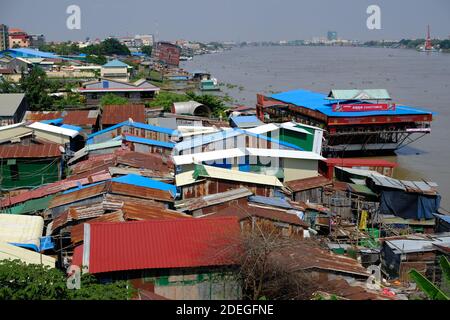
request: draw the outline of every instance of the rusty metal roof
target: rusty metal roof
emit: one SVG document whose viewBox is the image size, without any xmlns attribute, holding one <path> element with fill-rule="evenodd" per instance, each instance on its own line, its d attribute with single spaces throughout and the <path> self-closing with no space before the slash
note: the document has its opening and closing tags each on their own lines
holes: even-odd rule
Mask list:
<svg viewBox="0 0 450 320">
<path fill-rule="evenodd" d="M 62 111 L 27 111 L 25 115 L 25 120 L 30 121 L 35 121 L 52 120 L 57 119 L 62 117 L 61 112 Z"/>
<path fill-rule="evenodd" d="M 0 158 L 6 159 L 23 158 L 53 158 L 61 156 L 60 145 L 53 143 L 40 143 L 36 144 L 25 145 L 17 144 L 0 145 Z"/>
<path fill-rule="evenodd" d="M 146 123 L 145 105 L 139 105 L 130 104 L 126 105 L 107 105 L 103 107 L 102 120 L 101 120 L 103 125 L 112 125 L 120 123 L 126 121 L 131 118 L 135 122 Z"/>
<path fill-rule="evenodd" d="M 285 183 L 286 187 L 288 187 L 291 191 L 296 192 L 312 189 L 326 186 L 332 184 L 332 181 L 323 176 L 316 176 L 318 177 L 313 177 L 304 179 L 294 180 L 286 182 Z"/>
<path fill-rule="evenodd" d="M 49 208 L 53 208 L 81 200 L 91 198 L 96 196 L 107 192 L 110 188 L 110 182 L 102 182 L 93 185 L 82 188 L 83 189 L 73 191 L 69 193 L 57 195 L 57 196 L 53 198 L 49 205 Z"/>
<path fill-rule="evenodd" d="M 63 112 L 64 123 L 66 124 L 77 125 L 88 125 L 92 126 L 95 125 L 99 114 L 98 110 L 69 110 Z"/>
</svg>

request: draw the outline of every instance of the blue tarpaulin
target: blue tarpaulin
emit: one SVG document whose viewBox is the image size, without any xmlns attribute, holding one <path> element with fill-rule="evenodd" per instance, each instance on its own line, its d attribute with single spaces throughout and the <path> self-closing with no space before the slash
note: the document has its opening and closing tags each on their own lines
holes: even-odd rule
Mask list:
<svg viewBox="0 0 450 320">
<path fill-rule="evenodd" d="M 391 214 L 406 219 L 434 219 L 433 213 L 437 213 L 440 206 L 441 196 L 439 195 L 432 196 L 416 193 L 409 193 L 399 190 L 384 190 L 381 192 L 380 211 L 383 214 Z"/>
</svg>

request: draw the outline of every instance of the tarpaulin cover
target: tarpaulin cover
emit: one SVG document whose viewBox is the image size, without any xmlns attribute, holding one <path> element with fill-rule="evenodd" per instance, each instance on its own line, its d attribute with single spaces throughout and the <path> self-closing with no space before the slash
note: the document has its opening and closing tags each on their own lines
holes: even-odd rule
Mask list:
<svg viewBox="0 0 450 320">
<path fill-rule="evenodd" d="M 401 217 L 405 219 L 434 219 L 433 213 L 438 212 L 438 208 L 440 207 L 441 195 L 431 196 L 427 196 L 422 194 L 408 193 L 401 191 L 384 190 L 381 194 L 380 211 L 383 214 L 390 214 Z"/>
</svg>

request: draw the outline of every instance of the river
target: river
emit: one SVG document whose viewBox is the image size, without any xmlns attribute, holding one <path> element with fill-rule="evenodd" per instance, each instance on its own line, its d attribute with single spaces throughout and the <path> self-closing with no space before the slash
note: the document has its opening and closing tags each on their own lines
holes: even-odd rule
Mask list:
<svg viewBox="0 0 450 320">
<path fill-rule="evenodd" d="M 223 93 L 228 93 L 238 104 L 255 105 L 257 93 L 269 94 L 301 88 L 326 93 L 331 89 L 372 88 L 384 88 L 388 90 L 394 102 L 427 109 L 437 112 L 432 125 L 432 133 L 410 145 L 397 151 L 395 156 L 381 157 L 399 164 L 394 176 L 403 179 L 424 179 L 437 182 L 443 199 L 441 205 L 446 211 L 450 209 L 450 53 L 422 53 L 414 50 L 352 47 L 308 47 L 251 47 L 237 48 L 220 53 L 197 56 L 191 61 L 182 62 L 182 67 L 189 71 L 201 69 L 209 72 L 221 82 L 232 86 L 222 86 Z"/>
</svg>

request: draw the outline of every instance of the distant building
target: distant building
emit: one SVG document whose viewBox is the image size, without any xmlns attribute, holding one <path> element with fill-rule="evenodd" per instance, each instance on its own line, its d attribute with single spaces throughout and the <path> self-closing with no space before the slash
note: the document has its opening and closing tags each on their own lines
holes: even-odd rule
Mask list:
<svg viewBox="0 0 450 320">
<path fill-rule="evenodd" d="M 5 24 L 0 24 L 0 51 L 7 50 L 9 47 L 9 31 L 8 26 L 4 25 Z"/>
<path fill-rule="evenodd" d="M 25 98 L 25 94 L 21 93 L 5 93 L 0 95 L 0 126 L 18 123 L 21 122 L 28 108 L 28 105 Z"/>
<path fill-rule="evenodd" d="M 29 47 L 30 43 L 28 34 L 24 31 L 20 29 L 16 28 L 14 28 L 9 30 L 9 44 L 10 48 L 25 48 Z"/>
<path fill-rule="evenodd" d="M 101 67 L 101 77 L 122 81 L 128 81 L 129 79 L 129 74 L 128 70 L 132 68 L 132 67 L 121 61 L 116 59 L 108 62 Z"/>
<path fill-rule="evenodd" d="M 338 39 L 338 35 L 336 31 L 328 31 L 327 36 L 327 40 L 329 41 L 333 41 L 334 39 L 334 41 Z"/>
<path fill-rule="evenodd" d="M 135 39 L 140 39 L 142 41 L 142 45 L 147 46 L 153 46 L 154 42 L 154 38 L 153 35 L 137 35 L 136 34 Z"/>
<path fill-rule="evenodd" d="M 179 64 L 181 53 L 181 48 L 178 46 L 169 42 L 158 42 L 155 46 L 152 51 L 152 58 L 162 63 L 166 64 L 170 66 L 179 66 Z"/>
<path fill-rule="evenodd" d="M 32 34 L 34 35 L 29 35 L 29 40 L 30 44 L 29 47 L 32 48 L 38 48 L 43 45 L 45 44 L 45 36 L 42 34 Z"/>
<path fill-rule="evenodd" d="M 112 93 L 126 98 L 131 102 L 139 102 L 139 103 L 151 100 L 160 89 L 144 79 L 141 79 L 133 83 L 130 82 L 120 81 L 113 79 L 101 78 L 101 79 L 84 83 L 81 88 L 75 90 L 86 97 L 86 102 L 91 105 L 100 103 L 101 97 L 108 93 Z"/>
</svg>

